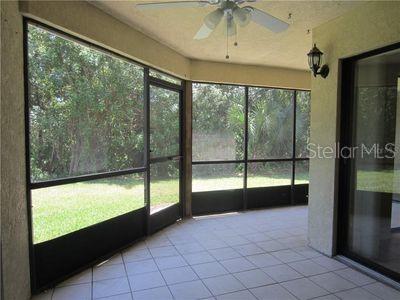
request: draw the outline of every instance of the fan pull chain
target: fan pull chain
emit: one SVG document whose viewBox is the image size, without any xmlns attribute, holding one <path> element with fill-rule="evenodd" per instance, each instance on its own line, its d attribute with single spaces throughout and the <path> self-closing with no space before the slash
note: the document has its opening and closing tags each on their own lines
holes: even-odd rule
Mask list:
<svg viewBox="0 0 400 300">
<path fill-rule="evenodd" d="M 237 39 L 238 35 L 238 33 L 236 30 L 235 35 L 235 39 L 234 46 L 237 47 L 238 45 L 238 41 L 237 43 L 238 37 Z"/>
<path fill-rule="evenodd" d="M 237 29 L 235 32 L 235 43 L 234 41 L 233 46 L 237 47 L 238 46 L 237 37 Z"/>
<path fill-rule="evenodd" d="M 227 59 L 231 58 L 229 56 L 229 39 L 228 30 L 229 24 L 227 20 L 226 24 L 227 22 L 226 31 L 226 59 Z"/>
</svg>

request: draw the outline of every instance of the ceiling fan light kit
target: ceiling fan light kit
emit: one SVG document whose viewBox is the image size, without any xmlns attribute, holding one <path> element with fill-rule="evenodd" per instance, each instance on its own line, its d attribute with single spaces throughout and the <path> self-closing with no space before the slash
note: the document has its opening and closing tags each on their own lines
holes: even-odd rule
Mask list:
<svg viewBox="0 0 400 300">
<path fill-rule="evenodd" d="M 289 24 L 259 9 L 249 6 L 241 7 L 241 4 L 257 2 L 257 0 L 208 0 L 206 1 L 179 1 L 165 2 L 143 3 L 136 4 L 137 9 L 156 9 L 179 8 L 186 8 L 190 7 L 199 8 L 210 6 L 216 6 L 217 8 L 204 17 L 203 24 L 193 38 L 199 40 L 207 38 L 217 27 L 224 17 L 226 21 L 226 37 L 237 35 L 237 24 L 242 27 L 247 26 L 252 21 L 275 33 L 281 32 L 285 30 L 289 27 Z M 227 53 L 226 58 L 229 59 L 229 54 Z M 238 45 L 236 39 L 234 45 Z"/>
<path fill-rule="evenodd" d="M 235 23 L 233 17 L 228 17 L 226 21 L 227 23 L 227 36 L 232 36 L 236 35 L 237 31 Z"/>
<path fill-rule="evenodd" d="M 249 8 L 245 8 L 235 7 L 232 12 L 233 17 L 235 21 L 236 22 L 242 27 L 243 27 L 249 24 L 251 20 L 251 11 Z"/>
</svg>

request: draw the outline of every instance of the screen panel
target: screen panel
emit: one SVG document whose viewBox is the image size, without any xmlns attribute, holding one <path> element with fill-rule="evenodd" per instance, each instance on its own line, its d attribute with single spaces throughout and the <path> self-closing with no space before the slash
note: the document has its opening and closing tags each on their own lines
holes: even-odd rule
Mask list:
<svg viewBox="0 0 400 300">
<path fill-rule="evenodd" d="M 265 162 L 249 163 L 248 166 L 247 188 L 263 187 L 282 186 L 287 185 L 291 185 L 292 169 L 292 162 L 287 162 Z"/>
<path fill-rule="evenodd" d="M 150 69 L 149 74 L 152 77 L 177 85 L 181 85 L 183 81 L 175 77 L 173 77 L 164 73 L 156 71 L 152 69 Z"/>
<path fill-rule="evenodd" d="M 70 177 L 101 172 L 115 171 L 144 166 L 144 142 L 143 129 L 144 123 L 143 68 L 125 60 L 71 40 L 32 24 L 28 24 L 28 81 L 29 87 L 28 98 L 30 122 L 29 126 L 31 177 L 32 182 Z"/>
<path fill-rule="evenodd" d="M 167 89 L 151 85 L 150 88 L 150 154 L 151 158 L 179 155 L 180 133 L 180 93 L 176 91 L 172 91 Z"/>
<path fill-rule="evenodd" d="M 309 184 L 309 161 L 307 160 L 303 161 L 296 161 L 295 166 L 295 184 Z"/>
<path fill-rule="evenodd" d="M 293 135 L 293 100 L 294 92 L 290 90 L 250 87 L 249 90 L 248 141 L 248 159 L 263 159 L 286 158 L 292 157 Z"/>
<path fill-rule="evenodd" d="M 307 91 L 297 91 L 296 94 L 296 157 L 309 157 L 309 151 L 307 150 L 307 146 L 309 142 L 310 134 L 310 124 L 311 102 L 311 92 Z"/>
<path fill-rule="evenodd" d="M 180 168 L 180 162 L 175 160 L 151 164 L 150 167 L 150 213 L 152 214 L 161 210 L 174 204 L 179 203 L 180 197 L 180 176 L 179 172 Z"/>
<path fill-rule="evenodd" d="M 224 164 L 209 164 L 193 165 L 192 169 L 192 191 L 195 192 L 213 191 L 239 189 L 243 188 L 244 182 L 244 174 L 243 176 L 244 164 L 242 163 L 228 163 Z"/>
<path fill-rule="evenodd" d="M 232 160 L 240 160 L 244 158 L 244 121 L 245 99 L 245 91 L 244 87 L 228 85 L 193 83 L 193 109 L 192 113 L 193 129 L 192 138 L 193 150 L 193 161 Z"/>
<path fill-rule="evenodd" d="M 138 209 L 144 207 L 144 181 L 142 173 L 128 175 L 108 178 L 62 185 L 31 190 L 33 231 L 33 239 L 35 244 L 47 241 L 104 221 L 112 218 Z"/>
</svg>

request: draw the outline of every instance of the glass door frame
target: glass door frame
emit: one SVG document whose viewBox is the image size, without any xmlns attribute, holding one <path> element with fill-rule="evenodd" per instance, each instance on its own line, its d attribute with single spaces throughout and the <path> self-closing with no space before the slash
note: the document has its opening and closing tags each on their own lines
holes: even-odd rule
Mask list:
<svg viewBox="0 0 400 300">
<path fill-rule="evenodd" d="M 338 199 L 337 230 L 336 252 L 373 270 L 400 282 L 400 274 L 359 255 L 349 250 L 347 245 L 349 222 L 348 214 L 349 210 L 350 193 L 350 189 L 354 184 L 355 177 L 350 175 L 354 173 L 354 164 L 349 163 L 348 158 L 340 157 L 339 162 L 338 185 Z M 355 119 L 353 116 L 356 109 L 354 93 L 355 64 L 358 60 L 370 57 L 390 51 L 400 49 L 400 43 L 396 43 L 391 45 L 380 48 L 351 57 L 340 60 L 339 64 L 341 77 L 340 114 L 340 147 L 352 147 L 355 135 Z"/>
<path fill-rule="evenodd" d="M 183 79 L 180 85 L 175 84 L 150 75 L 150 68 L 146 67 L 144 70 L 145 92 L 145 139 L 145 166 L 146 170 L 145 181 L 145 196 L 146 218 L 146 233 L 149 235 L 171 224 L 184 216 L 184 203 L 183 199 L 184 191 L 184 152 L 184 139 L 183 135 L 184 131 L 184 112 L 185 82 Z M 151 158 L 150 139 L 151 132 L 150 131 L 150 91 L 151 87 L 155 87 L 178 93 L 179 95 L 179 154 L 170 156 Z M 179 202 L 154 213 L 155 214 L 151 214 L 151 197 L 150 193 L 151 179 L 151 164 L 172 161 L 179 161 Z"/>
</svg>

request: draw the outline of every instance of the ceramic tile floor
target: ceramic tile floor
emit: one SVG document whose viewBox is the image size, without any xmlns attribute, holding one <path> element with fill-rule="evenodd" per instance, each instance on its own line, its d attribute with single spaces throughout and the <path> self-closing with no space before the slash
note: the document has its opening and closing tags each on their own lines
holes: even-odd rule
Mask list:
<svg viewBox="0 0 400 300">
<path fill-rule="evenodd" d="M 270 209 L 195 218 L 176 223 L 144 241 L 137 244 L 107 261 L 64 282 L 54 289 L 33 298 L 33 299 L 72 300 L 100 299 L 117 300 L 147 299 L 156 300 L 179 299 L 223 299 L 227 300 L 266 299 L 277 300 L 302 299 L 348 299 L 352 300 L 377 299 L 400 300 L 400 292 L 389 287 L 337 261 L 321 255 L 307 246 L 306 236 L 307 228 L 307 206 L 294 207 Z"/>
</svg>

